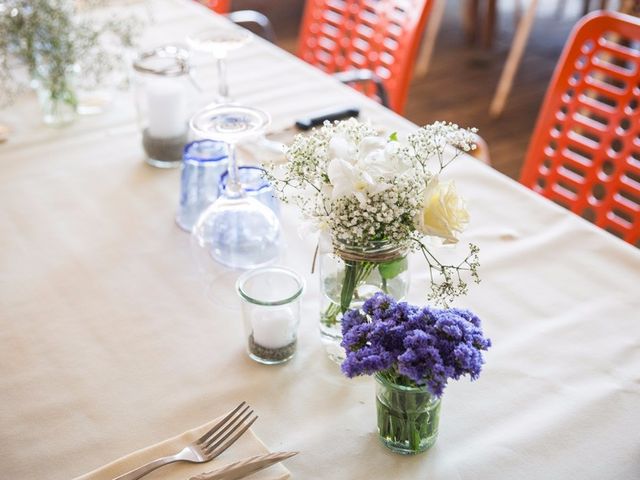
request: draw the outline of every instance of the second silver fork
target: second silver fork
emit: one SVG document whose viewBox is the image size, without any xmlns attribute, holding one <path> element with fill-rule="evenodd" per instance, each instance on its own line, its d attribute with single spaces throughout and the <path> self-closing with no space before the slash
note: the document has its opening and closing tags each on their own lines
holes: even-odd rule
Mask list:
<svg viewBox="0 0 640 480">
<path fill-rule="evenodd" d="M 114 480 L 136 480 L 165 465 L 176 462 L 184 461 L 194 463 L 203 463 L 213 460 L 233 444 L 259 417 L 253 415 L 253 410 L 244 402 L 243 402 L 219 421 L 207 432 L 198 439 L 191 443 L 175 454 L 157 459 L 115 478 Z"/>
</svg>

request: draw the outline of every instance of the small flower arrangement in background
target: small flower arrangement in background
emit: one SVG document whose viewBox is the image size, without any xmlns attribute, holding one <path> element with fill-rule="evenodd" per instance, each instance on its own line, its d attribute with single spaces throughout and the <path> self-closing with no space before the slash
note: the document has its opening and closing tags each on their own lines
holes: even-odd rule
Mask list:
<svg viewBox="0 0 640 480">
<path fill-rule="evenodd" d="M 125 75 L 127 66 L 126 49 L 133 46 L 135 36 L 141 24 L 138 18 L 98 15 L 94 10 L 109 4 L 106 0 L 88 0 L 76 3 L 72 0 L 8 0 L 0 4 L 0 107 L 9 104 L 24 85 L 29 84 L 46 93 L 49 102 L 60 102 L 75 108 L 77 101 L 76 88 L 91 89 L 100 87 L 108 74 L 116 70 Z M 16 68 L 16 63 L 21 63 L 27 71 L 23 72 Z M 78 8 L 81 2 L 83 9 Z"/>
<path fill-rule="evenodd" d="M 342 345 L 346 351 L 346 358 L 342 364 L 342 372 L 349 377 L 375 374 L 377 382 L 376 397 L 379 435 L 383 443 L 392 450 L 404 454 L 424 451 L 435 443 L 438 433 L 440 398 L 449 380 L 469 376 L 473 381 L 479 377 L 484 360 L 482 355 L 491 345 L 491 341 L 483 335 L 480 319 L 470 311 L 455 308 L 439 309 L 427 307 L 419 307 L 396 301 L 387 295 L 379 293 L 366 301 L 361 309 L 352 309 L 346 312 L 342 320 L 343 336 Z"/>
</svg>

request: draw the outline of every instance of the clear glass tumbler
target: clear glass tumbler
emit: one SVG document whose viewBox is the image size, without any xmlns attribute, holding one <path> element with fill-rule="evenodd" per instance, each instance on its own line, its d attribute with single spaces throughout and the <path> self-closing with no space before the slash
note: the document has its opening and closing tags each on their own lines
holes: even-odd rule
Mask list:
<svg viewBox="0 0 640 480">
<path fill-rule="evenodd" d="M 277 364 L 285 362 L 292 358 L 296 351 L 297 339 L 297 334 L 300 318 L 300 301 L 304 288 L 304 281 L 298 274 L 287 268 L 276 266 L 271 266 L 248 271 L 239 277 L 236 284 L 237 291 L 242 301 L 242 311 L 247 341 L 248 354 L 255 361 L 265 364 Z"/>
<path fill-rule="evenodd" d="M 265 177 L 265 170 L 259 167 L 251 166 L 241 166 L 238 170 L 238 180 L 247 195 L 253 197 L 270 208 L 277 215 L 279 215 L 279 201 L 274 195 L 272 186 Z M 225 171 L 220 178 L 220 182 L 218 188 L 219 194 L 223 194 L 225 190 L 229 176 L 228 171 Z"/>
<path fill-rule="evenodd" d="M 187 144 L 184 149 L 181 177 L 181 192 L 178 212 L 176 218 L 177 223 L 184 231 L 191 231 L 193 226 L 202 212 L 219 197 L 219 186 L 221 175 L 227 170 L 227 148 L 225 143 L 209 140 L 199 140 Z"/>
</svg>

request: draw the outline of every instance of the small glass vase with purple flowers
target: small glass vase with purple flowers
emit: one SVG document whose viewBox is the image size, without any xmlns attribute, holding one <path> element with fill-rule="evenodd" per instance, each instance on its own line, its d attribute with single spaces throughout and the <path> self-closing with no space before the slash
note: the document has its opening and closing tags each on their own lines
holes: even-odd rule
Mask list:
<svg viewBox="0 0 640 480">
<path fill-rule="evenodd" d="M 381 373 L 376 373 L 376 401 L 377 421 L 379 437 L 385 446 L 396 453 L 405 454 L 415 454 L 425 451 L 435 443 L 438 435 L 441 399 L 431 394 L 425 386 L 405 385 L 397 383 L 397 379 Z"/>
<path fill-rule="evenodd" d="M 414 454 L 425 451 L 435 443 L 438 435 L 441 397 L 449 379 L 459 380 L 463 375 L 475 380 L 479 377 L 484 360 L 481 352 L 491 347 L 491 341 L 483 336 L 480 319 L 473 313 L 465 309 L 421 307 L 395 301 L 391 296 L 378 293 L 363 303 L 362 308 L 347 310 L 342 319 L 343 346 L 347 355 L 342 365 L 342 371 L 346 376 L 374 375 L 377 381 L 376 396 L 378 433 L 383 444 L 396 453 Z"/>
</svg>

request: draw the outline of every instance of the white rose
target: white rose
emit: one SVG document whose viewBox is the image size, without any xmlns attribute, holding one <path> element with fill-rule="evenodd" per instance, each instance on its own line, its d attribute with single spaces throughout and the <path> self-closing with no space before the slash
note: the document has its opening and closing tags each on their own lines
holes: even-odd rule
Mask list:
<svg viewBox="0 0 640 480">
<path fill-rule="evenodd" d="M 469 221 L 469 215 L 464 200 L 458 195 L 453 182 L 440 183 L 437 177 L 430 181 L 424 194 L 423 207 L 417 218 L 418 231 L 426 235 L 435 236 L 443 239 L 445 244 L 454 244 L 458 242 L 457 234 L 462 233 Z"/>
</svg>

